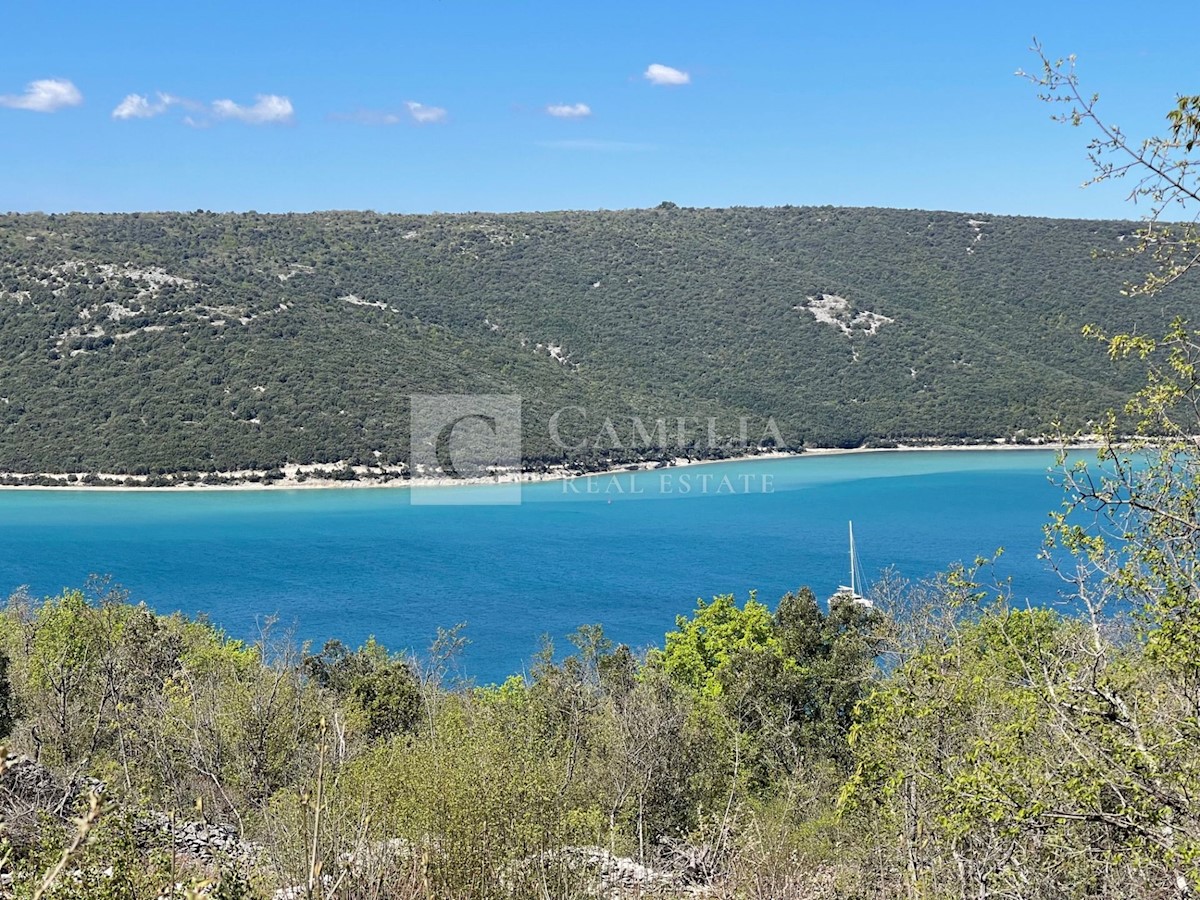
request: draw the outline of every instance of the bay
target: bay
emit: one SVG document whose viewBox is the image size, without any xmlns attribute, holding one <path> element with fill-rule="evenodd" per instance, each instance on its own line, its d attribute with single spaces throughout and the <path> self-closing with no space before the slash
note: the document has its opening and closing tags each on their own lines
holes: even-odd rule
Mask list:
<svg viewBox="0 0 1200 900">
<path fill-rule="evenodd" d="M 416 502 L 408 489 L 280 489 L 213 491 L 0 491 L 0 592 L 26 586 L 37 597 L 84 585 L 90 574 L 106 575 L 158 611 L 204 614 L 234 637 L 253 638 L 268 617 L 317 645 L 331 637 L 355 646 L 371 635 L 390 648 L 421 651 L 441 628 L 464 622 L 470 643 L 459 662 L 464 674 L 486 683 L 526 669 L 544 633 L 559 642 L 580 624 L 602 622 L 610 638 L 637 647 L 660 643 L 677 615 L 690 613 L 697 599 L 733 592 L 743 601 L 752 589 L 771 606 L 785 591 L 808 585 L 825 598 L 848 576 L 847 522 L 853 519 L 859 553 L 868 581 L 887 566 L 914 580 L 1004 548 L 998 573 L 1011 578 L 1016 595 L 1042 605 L 1057 601 L 1062 583 L 1038 556 L 1047 515 L 1063 501 L 1051 475 L 1055 453 L 1045 450 L 967 451 L 840 453 L 710 464 L 523 485 L 518 505 L 490 505 L 492 487 L 439 487 L 433 506 Z"/>
</svg>

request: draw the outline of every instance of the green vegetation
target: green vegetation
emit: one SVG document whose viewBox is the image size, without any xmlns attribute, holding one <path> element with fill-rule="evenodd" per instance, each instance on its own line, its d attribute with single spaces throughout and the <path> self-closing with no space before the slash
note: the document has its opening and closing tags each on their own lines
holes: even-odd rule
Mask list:
<svg viewBox="0 0 1200 900">
<path fill-rule="evenodd" d="M 1045 434 L 1056 423 L 1085 430 L 1136 388 L 1136 367 L 1114 365 L 1099 347 L 1077 339 L 1082 326 L 1095 323 L 1114 333 L 1162 324 L 1197 300 L 1195 286 L 1173 284 L 1153 312 L 1120 296 L 1118 286 L 1138 273 L 1122 250 L 1137 238 L 1133 223 L 1069 221 L 900 210 L 823 208 L 660 209 L 615 212 L 395 216 L 342 212 L 274 216 L 246 214 L 7 215 L 0 222 L 0 472 L 200 473 L 306 464 L 399 465 L 408 459 L 410 393 L 518 393 L 524 397 L 525 459 L 533 467 L 566 460 L 586 466 L 677 454 L 677 417 L 687 417 L 683 442 L 700 454 L 732 452 L 709 446 L 709 416 L 718 444 L 737 444 L 745 415 L 747 439 L 801 447 L 930 440 L 964 442 Z M 563 407 L 575 407 L 557 420 L 564 447 L 551 438 L 550 418 Z"/>
<path fill-rule="evenodd" d="M 426 662 L 396 658 L 372 642 L 353 653 L 334 643 L 317 653 L 295 653 L 266 639 L 252 646 L 228 639 L 210 626 L 127 604 L 121 594 L 102 590 L 89 596 L 72 591 L 38 602 L 16 596 L 0 616 L 0 646 L 9 665 L 10 745 L 62 773 L 86 773 L 107 783 L 103 811 L 72 865 L 87 873 L 119 859 L 118 870 L 143 873 L 119 890 L 106 875 L 114 896 L 147 896 L 173 879 L 223 879 L 250 897 L 308 879 L 316 863 L 336 880 L 350 855 L 362 858 L 393 848 L 378 864 L 373 887 L 352 877 L 343 896 L 521 896 L 546 879 L 564 893 L 575 888 L 552 851 L 582 844 L 657 862 L 675 845 L 702 848 L 706 877 L 723 874 L 745 848 L 743 825 L 800 788 L 830 816 L 834 788 L 851 763 L 845 751 L 850 709 L 867 688 L 884 617 L 847 602 L 823 614 L 806 590 L 787 596 L 774 616 L 753 600 L 742 607 L 721 596 L 681 621 L 664 648 L 643 661 L 607 641 L 598 625 L 579 629 L 572 653 L 559 660 L 547 647 L 529 677 L 486 688 L 441 684 L 438 673 L 456 639 L 449 634 Z M 252 866 L 230 858 L 203 862 L 180 852 L 169 869 L 170 840 L 148 838 L 138 824 L 153 810 L 235 824 L 260 849 Z M 51 803 L 20 818 L 19 787 L 1 778 L 9 869 L 31 887 L 46 861 L 57 857 L 70 831 Z M 751 628 L 724 627 L 751 618 Z"/>
</svg>

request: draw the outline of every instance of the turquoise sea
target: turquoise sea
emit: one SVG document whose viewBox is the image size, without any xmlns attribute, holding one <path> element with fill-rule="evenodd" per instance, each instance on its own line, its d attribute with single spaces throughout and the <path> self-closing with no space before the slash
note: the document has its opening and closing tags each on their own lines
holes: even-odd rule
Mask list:
<svg viewBox="0 0 1200 900">
<path fill-rule="evenodd" d="M 441 627 L 463 622 L 471 642 L 460 663 L 466 675 L 486 683 L 524 669 L 545 633 L 559 641 L 580 624 L 601 622 L 613 639 L 638 647 L 657 642 L 699 598 L 732 591 L 743 600 L 752 589 L 771 605 L 787 590 L 808 584 L 823 598 L 848 578 L 847 521 L 853 519 L 859 556 L 869 579 L 888 566 L 917 579 L 1004 547 L 1000 573 L 1011 577 L 1017 594 L 1039 603 L 1054 603 L 1062 584 L 1038 557 L 1046 515 L 1063 500 L 1049 473 L 1055 454 L 1044 450 L 1003 451 L 885 452 L 743 461 L 525 485 L 519 505 L 474 505 L 466 501 L 489 500 L 490 487 L 440 488 L 455 504 L 415 505 L 407 489 L 277 489 L 234 491 L 0 491 L 0 593 L 25 585 L 37 596 L 84 584 L 90 574 L 104 574 L 156 609 L 206 615 L 236 637 L 252 637 L 263 619 L 275 614 L 302 639 L 338 638 L 354 646 L 372 635 L 392 649 L 423 649 Z"/>
</svg>

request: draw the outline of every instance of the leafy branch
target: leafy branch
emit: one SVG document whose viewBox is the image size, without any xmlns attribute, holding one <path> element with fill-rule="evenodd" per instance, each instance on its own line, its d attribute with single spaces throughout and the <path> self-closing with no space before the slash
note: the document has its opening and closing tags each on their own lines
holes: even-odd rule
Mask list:
<svg viewBox="0 0 1200 900">
<path fill-rule="evenodd" d="M 1051 60 L 1036 39 L 1031 49 L 1040 61 L 1040 74 L 1016 73 L 1039 87 L 1038 99 L 1067 109 L 1051 118 L 1074 127 L 1091 126 L 1097 133 L 1088 144 L 1088 156 L 1094 171 L 1085 186 L 1132 176 L 1135 184 L 1126 198 L 1135 204 L 1148 204 L 1149 210 L 1136 233 L 1132 253 L 1149 253 L 1156 267 L 1141 283 L 1127 287 L 1129 296 L 1156 294 L 1200 263 L 1200 212 L 1189 209 L 1193 203 L 1200 203 L 1200 178 L 1197 173 L 1197 160 L 1191 156 L 1200 138 L 1200 95 L 1178 95 L 1175 107 L 1167 113 L 1168 137 L 1152 136 L 1139 142 L 1132 141 L 1118 125 L 1106 121 L 1096 112 L 1100 94 L 1086 94 L 1081 87 L 1074 55 Z M 1167 221 L 1172 212 L 1184 215 L 1182 221 Z"/>
</svg>

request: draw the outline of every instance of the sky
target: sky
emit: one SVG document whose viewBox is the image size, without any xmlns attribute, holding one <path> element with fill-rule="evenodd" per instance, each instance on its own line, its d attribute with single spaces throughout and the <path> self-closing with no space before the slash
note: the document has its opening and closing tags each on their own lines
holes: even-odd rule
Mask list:
<svg viewBox="0 0 1200 900">
<path fill-rule="evenodd" d="M 1087 132 L 1054 123 L 1032 86 L 1013 73 L 1038 66 L 1029 48 L 1035 35 L 1053 57 L 1075 53 L 1084 88 L 1102 95 L 1098 110 L 1136 137 L 1159 133 L 1178 93 L 1200 93 L 1200 67 L 1154 14 L 1135 14 L 1127 3 L 717 2 L 370 2 L 110 3 L 32 1 L 0 4 L 0 211 L 254 210 L 266 212 L 369 208 L 383 213 L 645 208 L 666 201 L 697 207 L 803 205 L 875 206 L 1087 218 L 1136 218 L 1140 211 L 1126 201 L 1130 184 L 1087 187 Z"/>
</svg>

